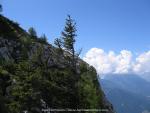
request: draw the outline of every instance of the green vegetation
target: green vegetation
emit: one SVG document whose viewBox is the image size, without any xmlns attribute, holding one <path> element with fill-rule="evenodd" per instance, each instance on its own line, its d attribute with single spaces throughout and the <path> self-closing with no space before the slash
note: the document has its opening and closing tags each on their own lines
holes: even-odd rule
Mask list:
<svg viewBox="0 0 150 113">
<path fill-rule="evenodd" d="M 20 28 L 18 23 L 12 21 L 1 15 L 0 16 L 0 37 L 3 37 L 9 39 L 14 39 L 15 40 L 23 36 L 28 36 L 28 34 L 21 28 Z"/>
<path fill-rule="evenodd" d="M 70 51 L 74 56 L 75 54 L 75 50 L 74 46 L 76 39 L 75 41 L 76 31 L 76 25 L 70 16 L 70 14 L 66 20 L 66 24 L 63 32 L 62 33 L 63 44 L 66 50 Z"/>
<path fill-rule="evenodd" d="M 59 48 L 59 50 L 62 50 L 62 46 L 68 53 L 69 51 L 69 58 L 66 57 L 67 59 L 70 63 L 69 65 L 73 65 L 71 66 L 72 68 L 72 70 L 76 72 L 76 68 L 77 68 L 76 66 L 79 54 L 76 53 L 74 45 L 75 45 L 76 39 L 75 39 L 77 35 L 76 34 L 76 30 L 77 32 L 76 28 L 76 24 L 73 19 L 72 19 L 70 15 L 69 14 L 66 20 L 66 24 L 64 28 L 64 31 L 62 31 L 61 36 L 60 38 L 56 38 L 54 44 L 57 45 L 55 46 Z"/>
<path fill-rule="evenodd" d="M 67 109 L 65 108 L 82 109 L 98 109 L 103 107 L 102 100 L 102 93 L 99 88 L 99 84 L 97 78 L 97 74 L 94 68 L 90 66 L 84 62 L 78 57 L 74 47 L 75 42 L 76 30 L 75 24 L 69 15 L 66 21 L 66 25 L 64 30 L 62 33 L 62 38 L 57 38 L 54 42 L 57 48 L 52 47 L 47 43 L 45 34 L 39 39 L 34 28 L 29 28 L 29 34 L 23 33 L 27 35 L 20 36 L 19 40 L 16 40 L 16 32 L 14 33 L 12 29 L 16 29 L 10 21 L 9 24 L 2 19 L 2 23 L 5 23 L 2 28 L 8 28 L 4 31 L 0 32 L 1 36 L 9 41 L 13 39 L 19 43 L 19 46 L 14 48 L 19 52 L 20 50 L 19 57 L 12 61 L 5 61 L 1 59 L 0 72 L 0 113 L 21 113 L 24 111 L 28 111 L 28 113 L 41 113 L 41 109 L 51 108 L 58 109 L 62 108 Z M 21 34 L 23 30 L 20 30 L 17 26 L 17 34 Z M 63 50 L 64 46 L 67 51 Z M 31 51 L 33 47 L 35 51 Z M 14 28 L 9 28 L 11 26 Z M 90 113 L 95 113 L 94 111 Z"/>
<path fill-rule="evenodd" d="M 15 40 L 20 42 L 21 40 L 21 43 L 26 43 L 27 46 L 31 45 L 28 43 L 33 43 L 38 42 L 44 44 L 48 44 L 46 35 L 44 34 L 40 37 L 38 37 L 36 31 L 33 27 L 29 28 L 28 33 L 19 27 L 19 24 L 10 20 L 5 17 L 1 15 L 0 16 L 0 37 L 2 37 L 8 39 Z"/>
<path fill-rule="evenodd" d="M 30 27 L 28 31 L 29 34 L 31 38 L 36 39 L 37 38 L 37 34 L 35 29 L 32 27 Z"/>
<path fill-rule="evenodd" d="M 3 10 L 2 5 L 0 3 L 0 14 Z"/>
<path fill-rule="evenodd" d="M 36 40 L 41 43 L 48 44 L 47 42 L 47 38 L 45 34 L 44 34 L 39 38 Z"/>
</svg>

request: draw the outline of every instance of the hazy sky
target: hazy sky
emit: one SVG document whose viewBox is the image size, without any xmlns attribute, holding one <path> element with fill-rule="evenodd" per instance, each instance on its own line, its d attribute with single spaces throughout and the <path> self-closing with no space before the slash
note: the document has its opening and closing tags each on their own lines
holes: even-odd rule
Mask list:
<svg viewBox="0 0 150 113">
<path fill-rule="evenodd" d="M 77 23 L 78 35 L 77 40 L 77 44 L 79 48 L 83 48 L 83 54 L 87 52 L 90 49 L 94 47 L 101 48 L 107 51 L 112 50 L 119 53 L 119 51 L 126 49 L 131 51 L 134 53 L 139 53 L 150 50 L 150 0 L 0 0 L 2 3 L 4 8 L 3 14 L 13 20 L 18 22 L 21 26 L 27 30 L 31 26 L 35 27 L 39 34 L 45 33 L 50 41 L 48 42 L 53 42 L 54 38 L 59 37 L 60 33 L 63 29 L 64 24 L 67 14 L 69 14 L 75 19 Z"/>
</svg>

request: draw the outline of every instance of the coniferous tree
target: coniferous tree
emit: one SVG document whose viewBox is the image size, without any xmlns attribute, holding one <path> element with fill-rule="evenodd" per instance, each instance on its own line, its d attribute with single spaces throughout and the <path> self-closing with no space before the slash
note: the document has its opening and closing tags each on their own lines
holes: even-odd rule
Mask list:
<svg viewBox="0 0 150 113">
<path fill-rule="evenodd" d="M 66 24 L 63 32 L 62 33 L 63 44 L 64 48 L 72 54 L 72 63 L 74 68 L 76 64 L 75 63 L 75 50 L 74 46 L 76 41 L 75 38 L 77 36 L 76 33 L 77 29 L 76 31 L 76 24 L 73 19 L 72 19 L 70 15 L 69 14 L 66 20 Z"/>
<path fill-rule="evenodd" d="M 63 54 L 63 46 L 62 39 L 60 38 L 56 38 L 54 42 L 55 45 L 58 49 L 57 48 L 58 52 L 57 50 L 58 54 L 64 55 Z"/>
<path fill-rule="evenodd" d="M 37 38 L 37 34 L 35 29 L 32 27 L 31 26 L 28 30 L 28 32 L 32 39 L 33 38 Z"/>
<path fill-rule="evenodd" d="M 3 10 L 2 5 L 0 3 L 0 14 Z"/>
<path fill-rule="evenodd" d="M 39 42 L 43 43 L 47 43 L 47 38 L 45 34 L 44 34 L 38 39 L 39 41 Z"/>
<path fill-rule="evenodd" d="M 60 49 L 62 49 L 62 40 L 60 38 L 56 38 L 54 42 L 54 43 L 56 46 L 57 47 Z"/>
</svg>

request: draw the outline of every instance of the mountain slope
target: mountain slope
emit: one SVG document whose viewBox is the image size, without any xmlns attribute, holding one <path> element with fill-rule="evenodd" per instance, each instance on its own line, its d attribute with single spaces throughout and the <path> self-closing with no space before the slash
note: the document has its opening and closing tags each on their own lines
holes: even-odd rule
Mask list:
<svg viewBox="0 0 150 113">
<path fill-rule="evenodd" d="M 16 113 L 26 111 L 30 113 L 41 113 L 43 109 L 66 109 L 102 109 L 109 110 L 105 113 L 114 113 L 112 105 L 108 102 L 104 95 L 97 78 L 97 74 L 94 68 L 90 66 L 79 58 L 78 57 L 76 70 L 75 72 L 70 62 L 70 54 L 65 51 L 61 51 L 50 44 L 46 43 L 40 42 L 38 37 L 32 39 L 28 33 L 27 33 L 21 28 L 16 24 L 5 17 L 0 16 L 0 75 L 0 113 Z M 92 113 L 97 113 L 93 111 Z"/>
<path fill-rule="evenodd" d="M 24 36 L 29 35 L 24 31 L 26 30 L 24 30 L 21 28 L 20 28 L 18 23 L 12 21 L 1 15 L 0 16 L 0 36 L 7 38 L 16 38 L 16 39 L 22 36 Z"/>
<path fill-rule="evenodd" d="M 102 87 L 107 96 L 109 100 L 113 103 L 114 107 L 118 113 L 141 113 L 146 110 L 150 110 L 149 108 L 150 104 L 150 101 L 148 95 L 150 95 L 150 93 L 148 89 L 150 88 L 150 83 L 141 78 L 136 75 L 108 75 L 103 79 L 101 81 Z"/>
<path fill-rule="evenodd" d="M 149 89 L 150 89 L 150 83 L 144 79 L 138 76 L 139 75 L 129 74 L 119 75 L 115 74 L 117 75 L 113 74 L 115 75 L 109 75 L 107 76 L 106 74 L 105 80 L 108 80 L 112 82 L 116 82 L 114 83 L 122 89 L 135 93 L 145 96 L 150 96 L 150 90 L 146 90 Z"/>
</svg>

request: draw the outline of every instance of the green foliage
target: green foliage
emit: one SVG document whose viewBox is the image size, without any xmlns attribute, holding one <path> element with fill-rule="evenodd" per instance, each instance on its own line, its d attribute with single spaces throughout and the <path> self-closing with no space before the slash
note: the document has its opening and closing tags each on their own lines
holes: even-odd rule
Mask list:
<svg viewBox="0 0 150 113">
<path fill-rule="evenodd" d="M 102 94 L 99 89 L 99 84 L 96 83 L 98 83 L 97 80 L 97 76 L 96 76 L 97 74 L 94 68 L 93 67 L 89 67 L 87 64 L 83 63 L 80 65 L 80 69 L 81 73 L 80 78 L 78 82 L 79 93 L 80 107 L 86 109 L 97 109 L 101 107 L 102 106 L 101 101 L 102 101 L 101 98 L 102 97 L 101 94 Z M 91 112 L 94 113 L 96 112 Z"/>
<path fill-rule="evenodd" d="M 54 42 L 54 43 L 58 49 L 58 52 L 62 53 L 60 54 L 65 54 L 64 56 L 67 61 L 68 59 L 68 65 L 70 65 L 73 71 L 76 72 L 77 70 L 77 63 L 79 54 L 75 52 L 75 48 L 74 46 L 76 41 L 75 38 L 77 36 L 76 33 L 77 29 L 76 31 L 76 24 L 73 19 L 72 19 L 70 15 L 69 14 L 66 20 L 66 24 L 64 28 L 64 32 L 63 30 L 61 38 L 56 38 Z M 62 48 L 63 48 L 67 51 L 63 52 L 62 52 Z"/>
<path fill-rule="evenodd" d="M 0 96 L 0 113 L 8 113 L 8 109 L 6 108 L 5 101 L 5 97 L 1 95 Z"/>
<path fill-rule="evenodd" d="M 33 69 L 29 62 L 21 62 L 16 66 L 15 75 L 13 76 L 13 80 L 15 80 L 12 86 L 10 93 L 14 99 L 10 100 L 13 101 L 9 104 L 8 105 L 9 110 L 10 108 L 11 113 L 15 113 L 24 111 L 25 110 L 26 110 L 30 112 L 35 112 L 34 108 L 40 109 L 40 92 L 36 89 L 37 87 L 36 85 L 39 83 L 40 79 L 40 74 L 39 70 L 35 69 Z"/>
<path fill-rule="evenodd" d="M 27 34 L 20 26 L 19 28 L 19 24 L 13 21 L 12 21 L 1 15 L 0 16 L 0 36 L 4 38 L 11 39 L 12 40 L 17 39 L 22 36 L 26 36 Z"/>
<path fill-rule="evenodd" d="M 75 97 L 73 88 L 74 87 L 72 83 L 71 75 L 73 75 L 73 73 L 68 69 L 58 70 L 60 69 L 51 69 L 50 71 L 49 69 L 46 77 L 42 83 L 42 92 L 43 92 L 42 94 L 44 98 L 44 99 L 51 108 L 71 108 L 75 107 L 75 102 L 73 97 Z"/>
<path fill-rule="evenodd" d="M 0 14 L 3 10 L 2 5 L 0 3 Z"/>
<path fill-rule="evenodd" d="M 27 36 L 25 37 L 21 37 L 20 40 L 21 46 L 19 48 L 20 52 L 20 56 L 19 60 L 27 60 L 28 58 L 28 54 L 31 48 L 31 45 L 35 42 L 34 39 L 31 38 Z"/>
<path fill-rule="evenodd" d="M 85 108 L 89 109 L 91 108 L 93 109 L 98 107 L 97 104 L 98 106 L 98 101 L 96 100 L 99 100 L 98 96 L 96 94 L 96 88 L 95 88 L 93 83 L 91 79 L 90 81 L 90 77 L 89 77 L 85 74 L 84 73 L 81 77 L 80 81 L 79 82 L 79 91 L 80 99 L 81 103 L 80 101 L 82 107 Z"/>
<path fill-rule="evenodd" d="M 26 47 L 32 44 L 33 40 L 34 39 L 30 39 L 32 38 L 25 36 L 27 37 L 21 37 L 20 40 L 21 44 L 25 45 Z"/>
<path fill-rule="evenodd" d="M 73 54 L 74 54 L 75 50 L 74 52 L 74 48 L 76 33 L 76 25 L 70 15 L 68 15 L 68 18 L 66 20 L 66 25 L 63 32 L 62 31 L 62 36 L 64 47 Z"/>
<path fill-rule="evenodd" d="M 28 30 L 28 32 L 31 38 L 36 39 L 37 38 L 37 34 L 35 29 L 32 27 L 31 26 Z"/>
<path fill-rule="evenodd" d="M 81 63 L 80 68 L 80 73 L 77 74 L 76 72 L 72 71 L 72 68 L 67 66 L 62 68 L 54 67 L 49 67 L 48 64 L 47 60 L 43 60 L 42 57 L 44 49 L 42 46 L 41 46 L 30 61 L 26 60 L 16 63 L 3 66 L 0 69 L 1 77 L 0 75 L 0 80 L 2 80 L 1 91 L 1 96 L 6 95 L 10 95 L 8 96 L 12 98 L 7 98 L 7 101 L 3 101 L 4 104 L 10 113 L 18 113 L 22 112 L 26 110 L 30 113 L 40 113 L 41 109 L 43 108 L 41 102 L 41 100 L 43 100 L 49 108 L 53 108 L 60 109 L 58 108 L 86 109 L 94 109 L 99 108 L 101 100 L 101 92 L 99 92 L 99 88 L 96 76 L 96 72 L 94 68 L 90 67 L 86 64 L 85 63 Z M 5 89 L 9 89 L 8 93 Z"/>
<path fill-rule="evenodd" d="M 0 14 L 0 30 L 1 28 L 0 32 L 0 36 L 7 38 L 9 37 L 10 38 L 11 37 L 12 38 L 16 37 L 16 32 L 15 34 L 14 30 L 11 29 L 10 26 L 12 23 L 8 23 L 10 22 L 7 20 L 5 22 L 4 16 L 3 18 Z"/>
<path fill-rule="evenodd" d="M 7 70 L 6 70 L 1 67 L 0 68 L 0 88 L 1 92 L 0 90 L 1 94 L 1 95 L 5 96 L 6 94 L 6 89 L 10 84 L 10 75 Z"/>
<path fill-rule="evenodd" d="M 7 87 L 10 86 L 11 82 L 10 76 L 11 77 L 7 70 L 5 70 L 1 65 L 0 67 L 0 113 L 7 113 L 8 111 L 6 107 L 6 99 L 7 91 Z"/>
<path fill-rule="evenodd" d="M 62 49 L 62 40 L 60 38 L 56 38 L 54 42 L 54 43 L 57 48 Z"/>
<path fill-rule="evenodd" d="M 54 42 L 55 46 L 56 46 L 56 50 L 57 56 L 56 56 L 58 60 L 58 62 L 61 58 L 59 57 L 63 57 L 62 56 L 64 53 L 62 47 L 63 49 L 62 40 L 60 38 L 56 38 Z"/>
<path fill-rule="evenodd" d="M 45 34 L 44 34 L 39 38 L 37 40 L 38 42 L 46 44 L 48 43 L 47 40 L 47 38 Z"/>
<path fill-rule="evenodd" d="M 0 113 L 21 113 L 26 110 L 30 113 L 41 113 L 43 107 L 43 101 L 48 106 L 45 108 L 54 108 L 58 109 L 62 108 L 83 109 L 96 109 L 102 107 L 102 93 L 99 88 L 99 84 L 97 78 L 97 74 L 94 68 L 89 66 L 81 60 L 78 59 L 78 55 L 75 51 L 74 47 L 76 34 L 76 28 L 74 22 L 69 15 L 66 21 L 66 25 L 64 30 L 62 33 L 62 38 L 57 38 L 54 43 L 58 48 L 51 47 L 53 48 L 45 48 L 47 43 L 45 34 L 41 38 L 37 38 L 36 32 L 34 28 L 30 28 L 29 31 L 30 36 L 25 35 L 16 40 L 20 43 L 15 49 L 19 50 L 20 57 L 17 61 L 15 60 L 5 61 L 2 59 L 0 59 Z M 10 27 L 4 27 L 10 22 L 3 24 L 3 30 L 5 31 L 0 31 L 5 36 L 9 31 L 9 36 L 13 35 L 15 37 L 16 35 L 12 29 L 7 29 Z M 28 56 L 28 53 L 31 52 L 31 48 L 34 44 L 39 46 L 35 46 L 34 51 L 32 56 Z M 61 48 L 65 47 L 66 51 Z M 0 18 L 0 21 L 4 20 Z M 79 64 L 77 67 L 77 62 Z M 18 28 L 15 23 L 16 27 Z"/>
</svg>

